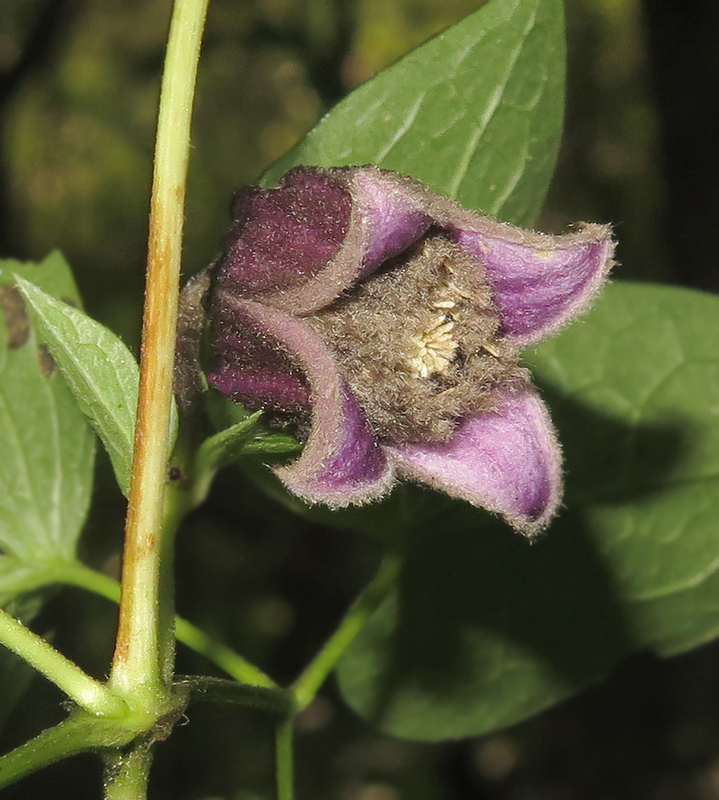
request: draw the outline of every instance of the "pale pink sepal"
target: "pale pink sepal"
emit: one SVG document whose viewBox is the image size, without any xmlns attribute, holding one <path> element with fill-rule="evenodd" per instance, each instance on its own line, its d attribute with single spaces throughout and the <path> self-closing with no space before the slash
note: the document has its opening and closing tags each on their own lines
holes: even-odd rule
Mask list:
<svg viewBox="0 0 719 800">
<path fill-rule="evenodd" d="M 614 243 L 609 226 L 590 224 L 575 233 L 554 236 L 530 232 L 490 220 L 482 219 L 475 222 L 474 229 L 460 229 L 455 235 L 459 244 L 484 265 L 506 333 L 523 345 L 533 344 L 555 333 L 587 309 L 603 285 L 613 264 Z"/>
<path fill-rule="evenodd" d="M 545 405 L 536 393 L 530 390 L 502 394 L 502 407 L 496 412 L 477 415 L 463 420 L 451 441 L 440 444 L 387 445 L 386 449 L 400 476 L 425 483 L 441 491 L 501 515 L 518 530 L 530 535 L 544 528 L 555 512 L 561 497 L 561 451 Z"/>
</svg>

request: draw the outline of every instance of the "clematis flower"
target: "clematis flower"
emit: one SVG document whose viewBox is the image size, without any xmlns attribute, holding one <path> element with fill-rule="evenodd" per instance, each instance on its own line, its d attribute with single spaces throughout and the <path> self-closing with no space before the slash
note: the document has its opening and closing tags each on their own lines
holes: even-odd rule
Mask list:
<svg viewBox="0 0 719 800">
<path fill-rule="evenodd" d="M 602 285 L 612 262 L 613 244 L 609 227 L 589 224 L 561 237 L 529 232 L 473 213 L 408 177 L 368 167 L 326 169 L 299 167 L 287 173 L 278 188 L 244 187 L 235 195 L 234 220 L 224 252 L 205 277 L 211 356 L 208 382 L 234 401 L 292 423 L 305 444 L 300 458 L 276 471 L 289 490 L 307 502 L 338 507 L 372 501 L 386 494 L 398 477 L 419 482 L 497 513 L 523 533 L 533 534 L 549 522 L 561 500 L 561 451 L 547 411 L 519 358 L 520 347 L 543 340 L 585 310 Z"/>
</svg>

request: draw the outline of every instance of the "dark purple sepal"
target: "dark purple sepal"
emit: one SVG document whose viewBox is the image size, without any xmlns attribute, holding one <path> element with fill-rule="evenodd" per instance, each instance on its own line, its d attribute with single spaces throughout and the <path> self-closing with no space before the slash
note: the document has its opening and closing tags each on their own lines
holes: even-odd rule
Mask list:
<svg viewBox="0 0 719 800">
<path fill-rule="evenodd" d="M 284 354 L 300 369 L 309 388 L 308 406 L 312 409 L 311 427 L 301 457 L 290 465 L 277 469 L 278 475 L 290 491 L 309 503 L 322 503 L 335 507 L 365 502 L 378 498 L 387 492 L 393 481 L 393 472 L 378 441 L 372 432 L 366 418 L 337 369 L 334 357 L 320 337 L 307 323 L 280 310 L 251 301 L 225 297 L 221 305 L 240 321 L 239 335 L 264 342 L 270 350 Z M 236 391 L 231 369 L 222 370 L 207 377 L 219 389 L 231 397 Z M 252 370 L 241 373 L 239 385 L 244 392 L 252 378 Z M 264 363 L 258 362 L 255 366 L 257 374 L 263 374 Z M 264 392 L 267 387 L 257 387 Z"/>
<path fill-rule="evenodd" d="M 345 185 L 326 172 L 306 167 L 298 167 L 287 173 L 277 188 L 244 187 L 236 193 L 234 205 L 235 224 L 227 236 L 225 253 L 215 268 L 216 282 L 219 287 L 243 297 L 250 298 L 296 313 L 308 312 L 325 305 L 353 281 L 358 271 L 355 254 L 351 262 L 341 254 L 347 243 L 353 209 L 350 195 Z"/>
<path fill-rule="evenodd" d="M 266 407 L 285 412 L 289 412 L 308 407 L 310 403 L 310 392 L 305 383 L 291 375 L 284 374 L 273 368 L 259 367 L 252 371 L 241 369 L 226 362 L 218 366 L 215 372 L 208 374 L 208 382 L 223 394 L 239 404 L 251 407 Z"/>
<path fill-rule="evenodd" d="M 250 408 L 263 407 L 282 412 L 295 412 L 308 409 L 311 404 L 311 390 L 305 375 L 286 350 L 282 348 L 274 337 L 268 338 L 267 334 L 257 323 L 254 315 L 248 312 L 246 302 L 225 291 L 218 291 L 214 294 L 210 312 L 212 320 L 211 328 L 214 342 L 212 367 L 206 378 L 209 383 L 232 400 Z"/>
</svg>

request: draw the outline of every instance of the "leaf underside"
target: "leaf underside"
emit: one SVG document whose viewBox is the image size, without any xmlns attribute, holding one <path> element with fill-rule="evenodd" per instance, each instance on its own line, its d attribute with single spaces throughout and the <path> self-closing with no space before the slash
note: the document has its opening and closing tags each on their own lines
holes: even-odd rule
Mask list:
<svg viewBox="0 0 719 800">
<path fill-rule="evenodd" d="M 73 558 L 78 537 L 87 512 L 92 484 L 94 437 L 48 350 L 31 326 L 27 309 L 15 285 L 13 274 L 23 276 L 69 304 L 79 306 L 79 298 L 69 269 L 60 255 L 55 252 L 40 264 L 28 264 L 12 261 L 0 261 L 0 290 L 3 300 L 0 316 L 0 457 L 0 542 L 6 554 L 26 563 Z"/>
<path fill-rule="evenodd" d="M 139 378 L 139 367 L 128 347 L 111 331 L 78 309 L 69 306 L 31 283 L 21 279 L 19 288 L 30 307 L 35 324 L 63 373 L 78 405 L 98 434 L 109 454 L 119 486 L 126 496 L 129 490 Z"/>
<path fill-rule="evenodd" d="M 14 598 L 17 593 L 37 585 L 36 573 L 50 574 L 53 563 L 72 561 L 88 508 L 93 479 L 94 438 L 53 360 L 31 326 L 27 309 L 15 285 L 14 274 L 22 275 L 68 303 L 79 305 L 79 297 L 68 266 L 56 252 L 39 264 L 0 260 L 0 603 L 21 619 L 29 622 L 38 610 L 45 595 L 36 593 Z M 4 648 L 0 648 L 0 725 L 21 698 L 35 673 L 29 666 Z"/>
</svg>

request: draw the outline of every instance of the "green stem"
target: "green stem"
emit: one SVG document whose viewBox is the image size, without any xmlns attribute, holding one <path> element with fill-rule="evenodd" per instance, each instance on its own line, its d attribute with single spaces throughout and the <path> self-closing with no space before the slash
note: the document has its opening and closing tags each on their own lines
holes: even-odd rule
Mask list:
<svg viewBox="0 0 719 800">
<path fill-rule="evenodd" d="M 214 639 L 185 619 L 176 616 L 174 624 L 177 640 L 221 668 L 229 675 L 241 683 L 272 689 L 277 688 L 277 684 L 268 676 L 230 648 Z M 120 587 L 117 581 L 82 564 L 78 563 L 65 566 L 59 571 L 54 571 L 51 582 L 58 582 L 85 589 L 117 603 L 120 596 Z"/>
<path fill-rule="evenodd" d="M 175 0 L 163 76 L 156 143 L 141 357 L 141 369 L 133 464 L 127 516 L 119 626 L 110 679 L 111 684 L 138 703 L 148 702 L 157 705 L 169 697 L 168 664 L 172 663 L 172 637 L 162 625 L 172 588 L 162 584 L 163 558 L 168 551 L 163 540 L 163 525 L 166 521 L 165 491 L 170 447 L 170 424 L 186 177 L 189 153 L 192 106 L 201 41 L 208 0 Z"/>
<path fill-rule="evenodd" d="M 294 794 L 294 717 L 290 716 L 277 724 L 276 731 L 276 782 L 277 800 L 293 800 Z"/>
<path fill-rule="evenodd" d="M 55 684 L 83 709 L 96 716 L 122 717 L 128 710 L 126 703 L 106 686 L 88 675 L 74 663 L 61 654 L 45 640 L 27 628 L 4 610 L 0 609 L 0 642 L 27 662 Z"/>
<path fill-rule="evenodd" d="M 239 683 L 235 681 L 208 677 L 190 677 L 178 678 L 174 683 L 175 688 L 186 690 L 189 694 L 189 704 L 201 702 L 212 703 L 234 704 L 247 708 L 251 708 L 267 712 L 276 716 L 285 717 L 289 714 L 294 712 L 294 697 L 290 691 L 277 688 L 268 688 Z"/>
<path fill-rule="evenodd" d="M 215 640 L 183 618 L 176 617 L 175 628 L 177 640 L 203 656 L 222 669 L 229 675 L 240 683 L 271 689 L 277 688 L 277 684 L 267 675 L 230 648 Z"/>
<path fill-rule="evenodd" d="M 339 659 L 366 624 L 369 618 L 385 598 L 390 590 L 395 584 L 401 570 L 403 559 L 398 555 L 393 553 L 386 556 L 373 580 L 363 591 L 349 609 L 339 626 L 316 657 L 306 668 L 294 685 L 295 700 L 299 711 L 304 709 L 314 698 L 322 685 L 336 665 Z"/>
<path fill-rule="evenodd" d="M 189 498 L 177 483 L 172 483 L 166 490 L 161 542 L 158 602 L 159 606 L 157 615 L 159 656 L 163 685 L 168 688 L 172 683 L 174 672 L 175 649 L 174 606 L 175 601 L 174 570 L 175 535 L 184 517 L 190 510 Z"/>
<path fill-rule="evenodd" d="M 112 721 L 78 715 L 70 718 L 54 727 L 44 731 L 33 739 L 0 758 L 0 789 L 24 777 L 60 760 L 88 750 L 109 747 L 122 747 L 133 739 L 137 734 L 118 726 Z"/>
<path fill-rule="evenodd" d="M 115 752 L 105 758 L 105 787 L 104 796 L 105 800 L 145 800 L 152 758 L 152 751 L 147 742 L 139 742 L 129 753 Z"/>
</svg>

